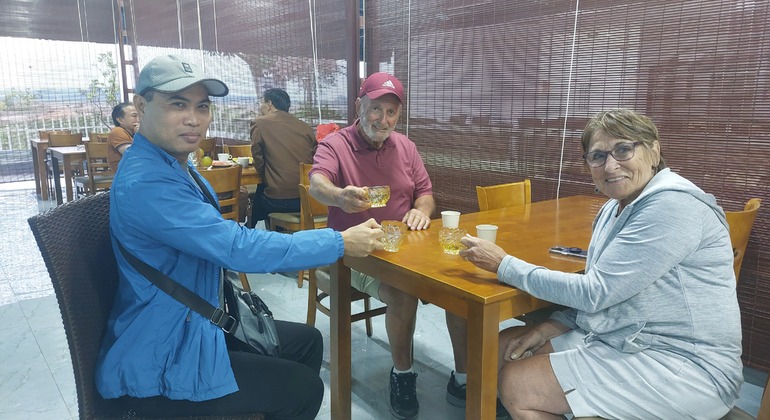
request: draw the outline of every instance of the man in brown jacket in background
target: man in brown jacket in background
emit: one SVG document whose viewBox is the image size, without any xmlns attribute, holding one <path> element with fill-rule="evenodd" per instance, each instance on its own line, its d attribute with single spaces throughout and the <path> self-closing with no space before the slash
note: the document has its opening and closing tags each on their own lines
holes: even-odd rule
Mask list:
<svg viewBox="0 0 770 420">
<path fill-rule="evenodd" d="M 299 180 L 299 163 L 312 163 L 317 144 L 313 129 L 306 123 L 288 113 L 291 103 L 289 95 L 282 89 L 273 88 L 264 92 L 262 103 L 259 108 L 259 113 L 251 127 L 252 154 L 254 159 L 254 165 L 262 180 L 256 192 L 253 202 L 251 219 L 255 225 L 258 220 L 265 220 L 270 212 L 300 212 L 300 204 L 298 188 Z"/>
</svg>

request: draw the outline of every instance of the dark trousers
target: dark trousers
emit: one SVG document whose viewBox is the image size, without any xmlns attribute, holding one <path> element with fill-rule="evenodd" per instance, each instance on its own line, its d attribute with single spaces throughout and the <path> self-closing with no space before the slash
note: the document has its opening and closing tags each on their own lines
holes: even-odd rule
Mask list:
<svg viewBox="0 0 770 420">
<path fill-rule="evenodd" d="M 303 324 L 283 321 L 275 321 L 281 345 L 281 358 L 258 355 L 244 350 L 249 346 L 240 347 L 241 343 L 234 339 L 227 341 L 231 363 L 239 391 L 213 400 L 198 402 L 186 400 L 172 400 L 161 396 L 145 398 L 121 397 L 126 406 L 140 415 L 155 417 L 171 417 L 248 414 L 253 413 L 264 413 L 269 420 L 295 420 L 314 419 L 320 408 L 323 399 L 324 387 L 319 375 L 323 352 L 323 341 L 321 333 L 316 329 Z"/>
<path fill-rule="evenodd" d="M 299 198 L 291 199 L 274 199 L 264 195 L 265 184 L 261 184 L 257 187 L 252 204 L 252 215 L 251 219 L 254 223 L 249 227 L 253 227 L 258 220 L 267 220 L 270 213 L 277 212 L 281 213 L 294 212 L 299 212 L 301 207 Z"/>
</svg>

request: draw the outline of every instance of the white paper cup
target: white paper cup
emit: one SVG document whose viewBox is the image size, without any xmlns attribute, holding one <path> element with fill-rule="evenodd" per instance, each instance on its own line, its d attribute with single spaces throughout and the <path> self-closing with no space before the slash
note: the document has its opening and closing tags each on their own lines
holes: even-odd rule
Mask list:
<svg viewBox="0 0 770 420">
<path fill-rule="evenodd" d="M 249 157 L 239 157 L 237 158 L 238 164 L 240 164 L 243 168 L 247 168 L 249 165 Z"/>
<path fill-rule="evenodd" d="M 232 158 L 230 154 L 226 153 L 218 153 L 217 156 L 219 161 L 228 161 Z"/>
<path fill-rule="evenodd" d="M 482 239 L 495 243 L 498 226 L 489 224 L 481 224 L 476 226 L 476 231 L 477 235 L 476 236 Z"/>
<path fill-rule="evenodd" d="M 457 228 L 459 224 L 460 212 L 456 211 L 442 211 L 441 213 L 442 219 L 442 223 L 443 227 L 450 228 Z"/>
</svg>

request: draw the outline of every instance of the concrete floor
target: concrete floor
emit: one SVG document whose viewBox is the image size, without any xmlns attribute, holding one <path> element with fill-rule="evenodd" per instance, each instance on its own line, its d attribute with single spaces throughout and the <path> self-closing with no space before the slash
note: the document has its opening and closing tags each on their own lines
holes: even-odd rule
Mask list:
<svg viewBox="0 0 770 420">
<path fill-rule="evenodd" d="M 61 319 L 48 274 L 26 220 L 31 216 L 52 207 L 51 201 L 43 202 L 36 197 L 32 183 L 0 184 L 0 228 L 5 237 L 0 243 L 0 322 L 0 420 L 45 419 L 78 419 L 73 371 Z M 415 336 L 415 370 L 418 374 L 418 395 L 421 406 L 421 419 L 464 419 L 464 410 L 449 405 L 445 400 L 445 389 L 449 373 L 453 368 L 453 357 L 442 310 L 432 305 L 420 305 Z M 388 408 L 388 372 L 392 365 L 384 325 L 384 316 L 374 319 L 374 337 L 367 338 L 362 322 L 352 326 L 353 381 L 352 414 L 354 419 L 391 419 Z M 307 288 L 297 289 L 296 277 L 269 275 L 249 275 L 251 286 L 267 303 L 278 319 L 305 322 Z M 767 375 L 747 368 L 746 379 L 738 405 L 752 415 L 756 414 Z M 324 362 L 321 375 L 326 385 L 325 398 L 317 419 L 330 419 L 329 360 L 329 319 L 319 312 L 316 325 L 324 335 L 326 346 Z"/>
</svg>

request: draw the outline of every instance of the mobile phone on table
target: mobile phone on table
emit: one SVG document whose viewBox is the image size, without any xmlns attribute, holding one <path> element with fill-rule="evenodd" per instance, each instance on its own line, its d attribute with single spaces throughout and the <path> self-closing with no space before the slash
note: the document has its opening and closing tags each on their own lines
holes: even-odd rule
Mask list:
<svg viewBox="0 0 770 420">
<path fill-rule="evenodd" d="M 587 250 L 577 247 L 557 246 L 553 246 L 548 250 L 552 253 L 563 255 L 576 257 L 581 258 L 587 258 Z"/>
</svg>

